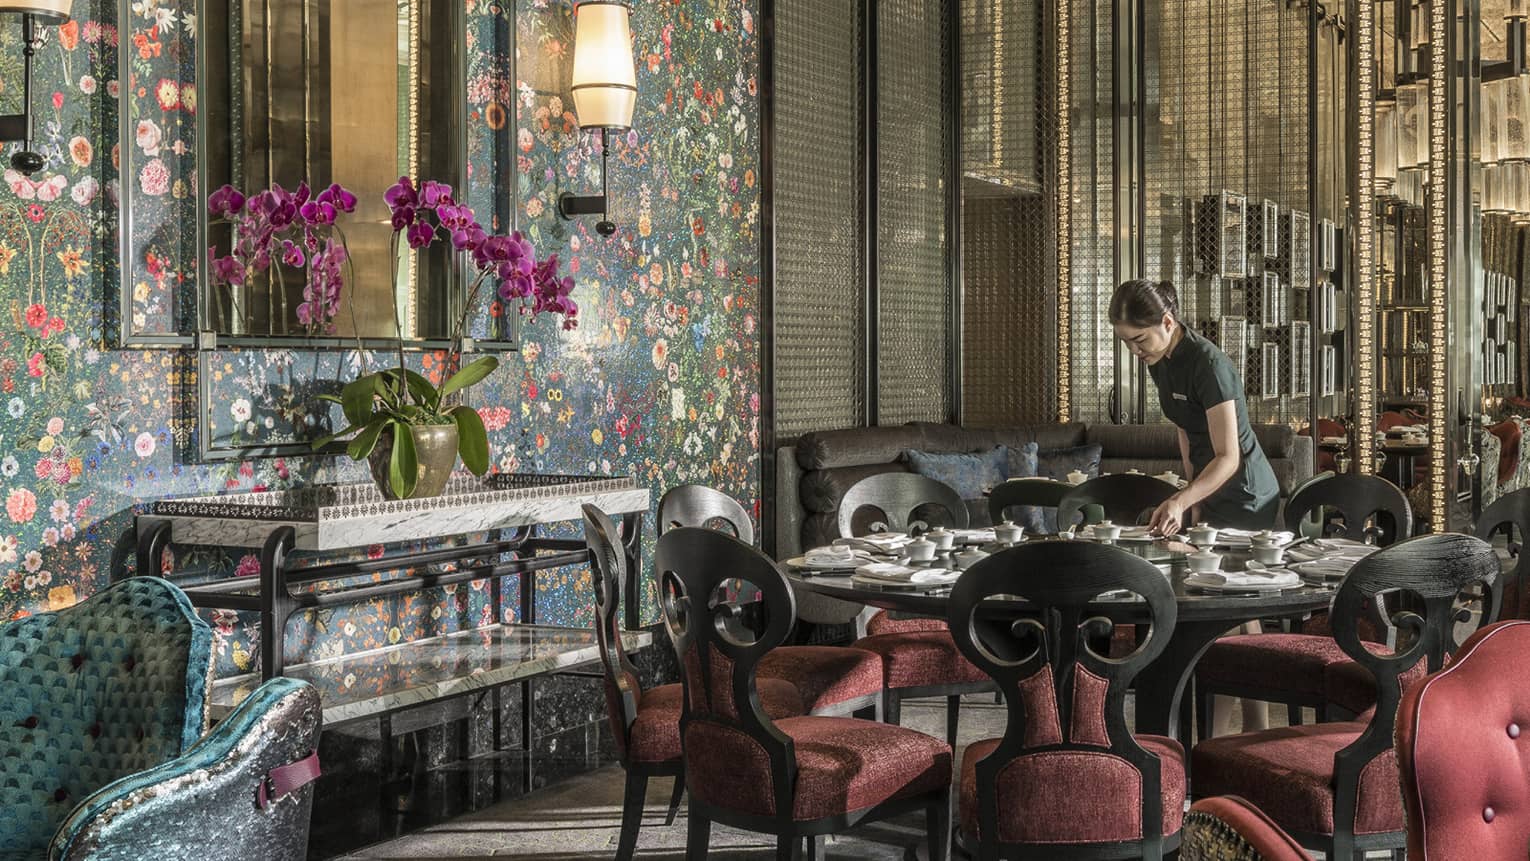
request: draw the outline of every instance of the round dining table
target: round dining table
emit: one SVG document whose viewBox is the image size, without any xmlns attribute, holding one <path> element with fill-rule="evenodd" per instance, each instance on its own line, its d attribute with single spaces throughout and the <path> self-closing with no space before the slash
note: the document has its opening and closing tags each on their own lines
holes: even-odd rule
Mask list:
<svg viewBox="0 0 1530 861">
<path fill-rule="evenodd" d="M 1329 608 L 1338 582 L 1319 585 L 1308 583 L 1288 589 L 1264 592 L 1206 591 L 1183 582 L 1189 571 L 1184 558 L 1195 548 L 1174 542 L 1135 543 L 1121 542 L 1120 547 L 1156 563 L 1172 581 L 1177 601 L 1177 621 L 1164 652 L 1138 675 L 1133 686 L 1136 696 L 1136 731 L 1189 739 L 1179 731 L 1189 729 L 1191 705 L 1183 696 L 1199 658 L 1217 638 L 1245 622 L 1256 619 L 1300 617 Z M 855 582 L 848 574 L 827 575 L 786 568 L 794 587 L 826 596 L 883 609 L 904 617 L 948 618 L 949 588 L 922 589 L 888 588 Z M 1105 595 L 1097 604 L 1102 614 L 1117 624 L 1144 624 L 1150 621 L 1140 598 L 1111 599 Z M 984 604 L 994 612 L 1013 612 L 1019 619 L 1035 609 L 1019 597 L 1011 602 L 996 601 Z M 1248 557 L 1248 551 L 1224 550 L 1224 566 L 1238 571 Z"/>
</svg>

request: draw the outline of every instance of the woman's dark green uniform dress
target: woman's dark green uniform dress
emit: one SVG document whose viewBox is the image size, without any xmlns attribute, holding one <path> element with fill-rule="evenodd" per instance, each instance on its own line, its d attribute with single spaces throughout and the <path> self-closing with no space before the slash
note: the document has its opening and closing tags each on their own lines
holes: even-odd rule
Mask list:
<svg viewBox="0 0 1530 861">
<path fill-rule="evenodd" d="M 1274 473 L 1251 429 L 1241 380 L 1230 359 L 1217 346 L 1183 325 L 1183 337 L 1170 354 L 1148 368 L 1157 387 L 1164 415 L 1188 435 L 1189 460 L 1199 476 L 1215 456 L 1207 415 L 1208 409 L 1230 400 L 1235 402 L 1240 459 L 1236 473 L 1214 493 L 1201 502 L 1202 519 L 1213 526 L 1249 529 L 1275 528 L 1280 493 Z"/>
</svg>

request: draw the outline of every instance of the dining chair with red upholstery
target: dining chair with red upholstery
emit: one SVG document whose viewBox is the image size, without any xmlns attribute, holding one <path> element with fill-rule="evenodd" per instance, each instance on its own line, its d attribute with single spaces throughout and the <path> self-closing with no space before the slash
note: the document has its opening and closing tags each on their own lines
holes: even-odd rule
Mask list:
<svg viewBox="0 0 1530 861">
<path fill-rule="evenodd" d="M 759 668 L 761 677 L 786 679 L 798 687 L 806 713 L 822 715 L 855 715 L 879 718 L 882 702 L 883 665 L 881 656 L 873 652 L 846 646 L 794 645 L 779 647 L 764 657 Z M 658 509 L 658 531 L 661 536 L 670 529 L 689 526 L 711 528 L 729 532 L 745 544 L 753 544 L 754 535 L 751 519 L 741 504 L 731 496 L 705 485 L 690 484 L 673 487 L 662 496 Z"/>
<path fill-rule="evenodd" d="M 1313 707 L 1320 722 L 1329 719 L 1330 687 L 1347 684 L 1347 678 L 1330 679 L 1330 669 L 1349 660 L 1330 634 L 1316 631 L 1312 633 L 1278 633 L 1236 634 L 1216 640 L 1197 664 L 1195 695 L 1201 739 L 1210 736 L 1213 695 L 1234 696 L 1286 705 L 1289 725 L 1302 724 L 1302 707 Z M 1300 535 L 1302 522 L 1315 515 L 1324 526 L 1325 537 L 1345 537 L 1385 547 L 1407 537 L 1412 527 L 1411 507 L 1400 488 L 1375 475 L 1330 474 L 1305 482 L 1286 504 L 1284 518 L 1287 531 Z M 1364 710 L 1344 709 L 1353 715 Z"/>
<path fill-rule="evenodd" d="M 1498 608 L 1497 616 L 1507 619 L 1519 619 L 1530 618 L 1530 596 L 1525 578 L 1530 574 L 1530 559 L 1524 554 L 1522 543 L 1530 533 L 1530 488 L 1524 488 L 1504 495 L 1491 504 L 1478 519 L 1472 534 L 1491 543 L 1500 535 L 1504 535 L 1506 552 L 1513 561 L 1512 569 L 1505 574 L 1503 585 L 1502 606 Z"/>
<path fill-rule="evenodd" d="M 960 654 L 943 619 L 895 619 L 885 611 L 878 611 L 866 624 L 867 635 L 853 645 L 879 654 L 883 663 L 882 719 L 891 724 L 900 724 L 903 699 L 945 696 L 947 743 L 955 747 L 959 725 L 962 694 L 994 690 L 992 680 Z M 909 473 L 885 473 L 862 479 L 845 492 L 837 515 L 840 534 L 847 536 L 863 535 L 880 523 L 887 531 L 906 532 L 922 523 L 922 518 L 935 517 L 953 528 L 964 528 L 970 523 L 967 507 L 955 489 L 927 477 Z"/>
<path fill-rule="evenodd" d="M 1530 621 L 1510 620 L 1482 628 L 1462 644 L 1450 666 L 1404 691 L 1396 723 L 1397 754 L 1408 826 L 1408 857 L 1417 861 L 1523 861 L 1530 846 L 1530 775 L 1524 766 L 1530 755 L 1530 687 L 1523 682 L 1523 657 L 1530 652 Z"/>
<path fill-rule="evenodd" d="M 679 682 L 644 690 L 622 644 L 618 612 L 621 605 L 619 591 L 626 574 L 626 559 L 616 526 L 603 511 L 586 503 L 583 508 L 586 542 L 590 553 L 595 604 L 595 628 L 601 659 L 609 721 L 619 761 L 627 773 L 621 827 L 616 858 L 621 861 L 632 859 L 643 815 L 648 780 L 654 777 L 673 777 L 675 783 L 664 824 L 672 824 L 684 790 L 680 732 L 683 691 Z M 795 686 L 781 679 L 760 679 L 758 690 L 763 709 L 774 718 L 802 715 L 801 698 Z"/>
<path fill-rule="evenodd" d="M 1322 850 L 1328 858 L 1344 861 L 1372 849 L 1400 850 L 1406 843 L 1393 725 L 1407 680 L 1440 669 L 1451 647 L 1458 600 L 1475 590 L 1494 592 L 1499 586 L 1499 565 L 1492 548 L 1477 539 L 1459 534 L 1434 534 L 1405 541 L 1360 560 L 1340 584 L 1330 613 L 1335 638 L 1345 654 L 1374 674 L 1378 704 L 1359 720 L 1279 728 L 1200 741 L 1190 756 L 1197 796 L 1238 795 L 1251 801 L 1306 848 Z M 1392 597 L 1391 623 L 1399 633 L 1397 647 L 1387 652 L 1361 639 L 1360 622 L 1380 598 Z"/>
<path fill-rule="evenodd" d="M 681 733 L 686 788 L 690 798 L 686 858 L 690 861 L 706 858 L 712 822 L 777 836 L 777 859 L 797 858 L 805 840 L 815 857 L 822 848 L 822 835 L 913 811 L 925 810 L 929 859 L 943 861 L 948 854 L 952 751 L 946 743 L 911 729 L 847 717 L 803 716 L 775 720 L 763 709 L 755 672 L 761 659 L 788 638 L 795 620 L 794 598 L 783 573 L 762 553 L 724 533 L 695 526 L 668 529 L 659 539 L 654 558 L 665 624 L 681 665 L 684 693 Z M 742 581 L 744 589 L 729 589 L 729 581 Z M 758 607 L 742 606 L 751 598 Z"/>
<path fill-rule="evenodd" d="M 960 577 L 950 596 L 948 624 L 962 653 L 996 680 L 1008 708 L 1004 736 L 971 743 L 964 752 L 960 775 L 960 843 L 985 861 L 1007 858 L 1061 859 L 1158 858 L 1178 845 L 1186 788 L 1183 749 L 1175 739 L 1130 733 L 1126 724 L 1126 694 L 1135 676 L 1166 649 L 1177 615 L 1176 598 L 1164 574 L 1149 561 L 1119 548 L 1074 542 L 1038 542 L 1004 550 L 976 563 Z M 1147 631 L 1131 654 L 1114 659 L 1093 646 L 1110 632 L 1109 607 L 1095 602 L 1099 595 L 1119 590 L 1136 595 L 1148 614 Z"/>
<path fill-rule="evenodd" d="M 1309 855 L 1264 813 L 1244 799 L 1234 796 L 1219 796 L 1196 801 L 1185 816 L 1179 861 L 1309 861 Z"/>
</svg>

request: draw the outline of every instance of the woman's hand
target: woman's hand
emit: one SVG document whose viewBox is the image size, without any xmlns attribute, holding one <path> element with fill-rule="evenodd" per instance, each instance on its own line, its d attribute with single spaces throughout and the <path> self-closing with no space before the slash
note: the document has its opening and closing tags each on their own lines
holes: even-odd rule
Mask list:
<svg viewBox="0 0 1530 861">
<path fill-rule="evenodd" d="M 1178 534 L 1183 527 L 1185 519 L 1187 507 L 1178 493 L 1168 499 L 1155 509 L 1150 520 L 1149 531 L 1166 536 L 1172 536 Z"/>
</svg>

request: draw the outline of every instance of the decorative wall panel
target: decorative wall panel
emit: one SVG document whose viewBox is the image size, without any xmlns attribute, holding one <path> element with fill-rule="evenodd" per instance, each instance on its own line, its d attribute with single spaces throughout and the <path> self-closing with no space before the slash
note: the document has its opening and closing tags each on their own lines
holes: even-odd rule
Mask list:
<svg viewBox="0 0 1530 861">
<path fill-rule="evenodd" d="M 1061 0 L 1071 21 L 1073 111 L 1070 117 L 1072 221 L 1071 264 L 1071 404 L 1073 420 L 1093 422 L 1110 421 L 1114 373 L 1115 340 L 1108 319 L 1108 301 L 1119 279 L 1114 264 L 1116 221 L 1111 194 L 1114 186 L 1113 95 L 1114 54 L 1111 0 Z"/>
</svg>

